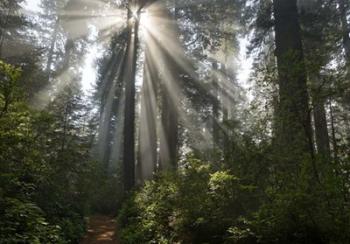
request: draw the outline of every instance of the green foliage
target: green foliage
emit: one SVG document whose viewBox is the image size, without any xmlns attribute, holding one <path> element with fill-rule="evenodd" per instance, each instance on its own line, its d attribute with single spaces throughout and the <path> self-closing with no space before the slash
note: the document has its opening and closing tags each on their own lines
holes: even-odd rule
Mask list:
<svg viewBox="0 0 350 244">
<path fill-rule="evenodd" d="M 350 239 L 348 229 L 350 222 L 347 188 L 348 179 L 342 178 L 336 172 L 340 170 L 332 164 L 325 165 L 324 160 L 314 161 L 306 159 L 294 166 L 294 172 L 287 168 L 283 168 L 270 151 L 261 152 L 258 146 L 253 146 L 251 142 L 246 144 L 244 148 L 231 153 L 232 162 L 222 162 L 221 167 L 217 164 L 204 162 L 189 156 L 177 172 L 158 175 L 154 180 L 147 182 L 126 201 L 119 215 L 119 222 L 122 228 L 121 236 L 124 243 L 278 243 L 348 243 Z M 318 179 L 314 173 L 314 166 L 318 169 Z M 261 170 L 262 166 L 270 170 Z"/>
<path fill-rule="evenodd" d="M 120 175 L 118 172 L 106 172 L 105 165 L 100 162 L 95 162 L 94 171 L 90 178 L 93 179 L 90 183 L 90 195 L 91 211 L 97 212 L 97 213 L 110 215 L 112 214 L 116 214 L 116 209 L 119 209 L 121 207 L 123 199 L 123 193 L 121 187 L 122 183 Z"/>
<path fill-rule="evenodd" d="M 6 113 L 9 108 L 10 104 L 18 99 L 20 94 L 19 89 L 17 82 L 21 75 L 21 70 L 15 67 L 0 60 L 0 113 L 0 117 L 5 113 Z"/>
<path fill-rule="evenodd" d="M 184 166 L 178 173 L 161 174 L 152 181 L 146 183 L 144 187 L 137 192 L 125 203 L 119 216 L 119 223 L 123 228 L 121 235 L 122 240 L 126 243 L 172 243 L 176 242 L 191 243 L 201 243 L 205 242 L 216 243 L 222 243 L 229 233 L 228 231 L 230 227 L 238 224 L 241 215 L 245 212 L 244 205 L 240 200 L 243 194 L 251 195 L 250 187 L 242 184 L 238 178 L 228 171 L 223 170 L 215 171 L 210 164 L 202 162 L 193 158 L 189 157 Z"/>
<path fill-rule="evenodd" d="M 23 202 L 17 199 L 6 198 L 0 201 L 1 210 L 0 215 L 3 218 L 0 222 L 0 237 L 1 243 L 50 243 L 54 244 L 65 243 L 62 238 L 62 231 L 60 226 L 49 224 L 45 218 L 42 210 L 33 203 Z"/>
<path fill-rule="evenodd" d="M 85 225 L 84 216 L 88 210 L 89 197 L 91 189 L 90 177 L 94 176 L 95 166 L 89 158 L 89 152 L 91 137 L 87 128 L 82 134 L 82 129 L 86 125 L 82 123 L 81 106 L 82 102 L 78 95 L 73 95 L 74 91 L 69 88 L 65 91 L 67 95 L 53 101 L 49 111 L 37 111 L 30 109 L 21 94 L 21 87 L 18 82 L 21 72 L 13 66 L 0 62 L 0 104 L 2 108 L 0 115 L 0 243 L 73 243 L 79 240 L 85 231 Z"/>
<path fill-rule="evenodd" d="M 304 168 L 300 173 L 297 178 L 293 178 L 286 179 L 286 174 L 281 174 L 274 179 L 279 183 L 270 184 L 265 190 L 266 199 L 256 212 L 253 215 L 252 221 L 249 223 L 250 227 L 255 233 L 260 243 L 348 243 L 350 239 L 348 229 L 350 222 L 349 208 L 341 181 L 334 173 L 334 168 L 329 166 L 324 169 L 319 181 L 315 179 L 309 166 L 310 162 L 305 161 L 302 167 Z"/>
</svg>

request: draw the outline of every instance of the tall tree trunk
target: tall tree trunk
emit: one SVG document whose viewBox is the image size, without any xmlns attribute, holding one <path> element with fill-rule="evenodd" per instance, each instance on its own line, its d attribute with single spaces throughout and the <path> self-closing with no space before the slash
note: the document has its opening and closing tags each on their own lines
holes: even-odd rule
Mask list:
<svg viewBox="0 0 350 244">
<path fill-rule="evenodd" d="M 287 156 L 288 161 L 293 162 L 300 160 L 299 155 L 303 155 L 306 153 L 313 155 L 313 149 L 312 134 L 310 114 L 308 103 L 308 95 L 306 83 L 307 79 L 302 46 L 300 26 L 299 23 L 297 5 L 296 0 L 274 0 L 273 4 L 275 20 L 275 39 L 279 81 L 279 112 L 277 137 L 282 155 Z"/>
<path fill-rule="evenodd" d="M 327 122 L 326 112 L 325 107 L 325 103 L 322 101 L 318 101 L 314 102 L 313 100 L 313 111 L 315 130 L 316 140 L 317 150 L 318 154 L 322 156 L 322 158 L 327 159 L 331 158 L 330 157 L 330 144 L 328 131 Z"/>
<path fill-rule="evenodd" d="M 111 149 L 110 148 L 110 141 L 108 138 L 110 132 L 113 128 L 112 124 L 112 120 L 113 116 L 121 114 L 120 111 L 122 92 L 123 88 L 123 83 L 121 75 L 121 71 L 126 54 L 127 40 L 126 32 L 124 31 L 119 35 L 118 35 L 116 40 L 122 44 L 116 46 L 112 48 L 112 54 L 109 60 L 103 67 L 101 74 L 101 81 L 99 85 L 98 94 L 101 100 L 101 104 L 99 124 L 97 147 L 97 155 L 100 160 L 105 163 L 109 161 Z M 119 120 L 122 125 L 122 117 L 121 115 Z M 116 106 L 117 103 L 120 106 Z"/>
<path fill-rule="evenodd" d="M 14 5 L 13 5 L 10 0 L 6 16 L 0 16 L 0 53 L 0 58 L 2 58 L 2 54 L 3 46 L 5 39 L 5 31 L 9 23 L 11 15 L 12 10 L 13 12 Z M 2 20 L 3 18 L 3 21 L 1 21 Z"/>
<path fill-rule="evenodd" d="M 9 21 L 12 8 L 11 5 L 8 9 L 6 17 L 4 19 L 4 23 L 0 23 L 0 59 L 2 56 L 2 49 L 4 44 L 5 38 L 5 31 L 7 27 L 7 25 Z M 0 20 L 2 19 L 2 16 L 0 16 L 1 19 Z"/>
<path fill-rule="evenodd" d="M 212 81 L 213 87 L 212 88 L 214 93 L 213 95 L 212 114 L 212 124 L 213 142 L 213 149 L 215 149 L 220 148 L 219 141 L 219 100 L 218 96 L 219 96 L 218 92 L 219 94 L 218 74 L 217 76 L 218 69 L 218 65 L 215 59 L 212 63 L 213 72 L 214 72 L 212 79 L 214 79 Z"/>
<path fill-rule="evenodd" d="M 338 163 L 338 145 L 336 135 L 335 123 L 334 112 L 332 102 L 331 100 L 329 103 L 331 126 L 332 137 L 333 155 L 333 159 L 335 163 Z"/>
<path fill-rule="evenodd" d="M 70 114 L 69 107 L 69 101 L 68 101 L 65 106 L 63 118 L 63 131 L 61 145 L 61 152 L 63 156 L 65 150 L 66 144 L 67 130 L 68 122 L 69 112 Z"/>
<path fill-rule="evenodd" d="M 112 101 L 112 105 L 110 107 L 111 111 L 107 113 L 105 117 L 106 121 L 103 123 L 106 123 L 104 128 L 101 129 L 102 133 L 100 144 L 101 142 L 100 149 L 100 158 L 109 174 L 112 173 L 116 169 L 116 165 L 120 156 L 118 152 L 120 148 L 120 144 L 117 143 L 119 138 L 120 133 L 117 132 L 117 128 L 122 125 L 122 118 L 117 116 L 120 115 L 122 98 L 118 91 L 122 91 L 123 87 L 119 87 L 114 89 L 113 95 L 117 97 Z"/>
<path fill-rule="evenodd" d="M 129 1 L 128 16 L 128 45 L 124 62 L 123 69 L 123 74 L 125 85 L 125 104 L 124 127 L 124 131 L 123 135 L 124 141 L 123 155 L 124 183 L 124 190 L 127 192 L 133 188 L 135 184 L 135 89 L 136 62 L 137 60 L 138 38 L 139 20 L 140 19 L 133 17 L 133 13 L 131 13 L 131 10 L 135 5 L 134 1 Z M 137 14 L 139 18 L 139 11 Z"/>
<path fill-rule="evenodd" d="M 55 46 L 57 41 L 58 32 L 59 24 L 59 19 L 57 19 L 55 23 L 55 24 L 51 39 L 50 48 L 48 54 L 48 60 L 47 60 L 45 72 L 49 80 L 51 77 L 51 67 L 53 62 L 53 58 Z"/>
<path fill-rule="evenodd" d="M 150 52 L 151 44 L 146 42 L 145 53 L 144 71 L 143 84 L 141 98 L 140 132 L 139 135 L 139 171 L 141 183 L 152 178 L 157 166 L 157 92 L 157 72 L 154 65 L 155 60 L 152 60 Z M 151 39 L 148 40 L 150 43 Z"/>
<path fill-rule="evenodd" d="M 231 105 L 231 98 L 229 94 L 227 94 L 224 88 L 221 88 L 222 104 L 222 113 L 223 127 L 222 131 L 223 141 L 222 140 L 223 153 L 224 159 L 228 161 L 229 160 L 231 155 L 234 150 L 234 144 L 232 134 L 232 129 L 227 127 L 227 123 L 229 120 L 229 108 Z M 221 64 L 221 71 L 225 76 L 226 77 L 232 79 L 231 75 L 228 70 L 227 67 L 228 61 L 226 56 L 225 58 L 225 64 Z M 228 50 L 225 50 L 225 53 L 228 53 Z"/>
<path fill-rule="evenodd" d="M 344 0 L 338 0 L 339 7 L 340 13 L 340 17 L 342 28 L 343 44 L 347 61 L 347 65 L 350 66 L 350 28 L 349 24 L 347 20 L 347 11 L 348 11 L 350 6 L 349 2 Z M 350 67 L 347 68 L 350 69 Z"/>
<path fill-rule="evenodd" d="M 325 97 L 323 90 L 324 90 L 323 83 L 321 82 L 320 69 L 315 70 L 315 74 L 310 73 L 309 76 L 312 84 L 313 84 L 315 92 L 313 92 L 312 99 L 313 110 L 314 124 L 316 144 L 317 148 L 317 152 L 319 156 L 326 160 L 330 159 L 330 142 L 328 129 L 327 122 L 327 115 L 325 107 L 326 102 Z"/>
<path fill-rule="evenodd" d="M 350 8 L 350 4 L 349 1 L 343 0 L 338 0 L 339 7 L 340 13 L 340 18 L 342 29 L 343 45 L 345 53 L 346 63 L 346 75 L 347 83 L 350 83 L 350 25 L 347 20 L 348 16 L 348 12 Z M 344 101 L 343 101 L 345 109 L 344 118 L 346 124 L 349 124 L 350 119 L 349 115 L 350 107 L 350 94 L 346 93 L 344 97 Z M 346 129 L 346 133 L 350 136 L 350 131 L 347 127 Z"/>
<path fill-rule="evenodd" d="M 160 166 L 162 170 L 171 170 L 177 168 L 178 135 L 178 119 L 177 103 L 173 100 L 167 87 L 163 83 L 161 93 L 162 91 L 162 111 L 161 115 L 162 119 L 161 118 L 163 129 L 163 135 L 160 139 Z"/>
<path fill-rule="evenodd" d="M 179 88 L 180 80 L 180 71 L 179 66 L 169 50 L 165 47 L 160 47 L 165 66 L 166 67 L 161 80 L 161 98 L 162 106 L 161 117 L 162 131 L 160 139 L 160 168 L 163 170 L 171 170 L 177 168 L 178 152 L 178 148 L 179 120 L 178 116 L 179 96 L 181 95 L 174 92 Z M 178 36 L 175 21 L 171 21 L 172 17 L 168 14 L 166 8 L 160 7 L 159 15 L 160 13 L 167 23 L 164 28 L 165 28 L 164 32 L 174 40 L 175 49 L 180 47 L 180 43 L 178 43 Z M 177 10 L 175 4 L 174 8 L 175 16 L 175 20 Z"/>
</svg>

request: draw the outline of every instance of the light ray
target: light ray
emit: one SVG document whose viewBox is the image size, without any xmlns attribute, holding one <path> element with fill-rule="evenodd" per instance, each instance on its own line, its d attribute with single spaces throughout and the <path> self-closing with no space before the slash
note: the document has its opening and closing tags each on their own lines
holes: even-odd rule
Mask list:
<svg viewBox="0 0 350 244">
<path fill-rule="evenodd" d="M 164 60 L 164 53 L 174 60 L 179 67 L 192 77 L 198 88 L 207 89 L 213 98 L 219 96 L 214 93 L 220 94 L 224 108 L 230 101 L 236 99 L 240 96 L 232 85 L 235 81 L 231 79 L 231 75 L 223 70 L 212 70 L 213 75 L 219 82 L 218 90 L 215 92 L 212 85 L 208 86 L 200 83 L 194 67 L 186 56 L 179 40 L 176 28 L 176 22 L 167 16 L 158 15 L 149 10 L 143 15 L 141 15 L 141 24 L 145 41 L 148 45 L 147 47 L 150 52 L 151 59 L 155 64 L 157 68 L 167 80 L 166 85 L 170 98 L 174 102 L 183 125 L 188 129 L 195 138 L 206 139 L 204 145 L 197 144 L 197 147 L 209 147 L 213 144 L 208 142 L 208 138 L 212 138 L 212 128 L 209 128 L 204 121 L 200 122 L 203 130 L 199 130 L 192 125 L 196 124 L 188 117 L 188 112 L 183 110 L 183 106 L 179 101 L 185 97 L 180 87 L 178 82 L 172 74 L 171 68 L 166 65 L 159 64 L 160 60 Z M 220 118 L 213 118 L 211 115 L 211 120 L 218 125 L 219 129 L 222 133 L 227 134 L 229 130 L 226 126 L 222 124 Z M 159 134 L 161 142 L 165 135 L 165 126 L 161 124 Z M 195 109 L 189 109 L 191 114 L 198 118 L 201 117 Z M 217 30 L 218 26 L 212 25 L 211 28 Z M 204 68 L 208 70 L 213 69 L 209 67 Z M 166 151 L 167 145 L 162 149 Z M 188 103 L 186 107 L 191 107 Z M 152 5 L 156 9 L 156 5 Z"/>
</svg>

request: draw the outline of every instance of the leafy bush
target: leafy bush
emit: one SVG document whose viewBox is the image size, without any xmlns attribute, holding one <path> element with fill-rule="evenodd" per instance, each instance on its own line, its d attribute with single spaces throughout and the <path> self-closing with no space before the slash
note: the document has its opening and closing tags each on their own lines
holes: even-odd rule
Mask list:
<svg viewBox="0 0 350 244">
<path fill-rule="evenodd" d="M 324 161 L 316 162 L 307 159 L 299 164 L 301 170 L 294 174 L 290 174 L 283 170 L 266 174 L 262 182 L 257 181 L 256 187 L 246 183 L 254 181 L 246 176 L 244 181 L 231 172 L 229 163 L 223 163 L 221 169 L 217 164 L 204 162 L 190 157 L 177 172 L 159 174 L 154 180 L 148 182 L 140 189 L 135 192 L 124 205 L 119 215 L 119 222 L 122 228 L 121 235 L 123 243 L 239 243 L 243 244 L 260 243 L 349 243 L 350 210 L 342 184 L 345 183 L 335 173 L 333 165 L 317 165 L 324 173 L 317 179 L 314 173 L 313 164 L 324 164 Z M 255 173 L 249 172 L 250 177 Z M 272 168 L 270 162 L 268 166 Z"/>
<path fill-rule="evenodd" d="M 173 243 L 177 242 L 190 243 L 201 243 L 205 242 L 216 243 L 222 243 L 229 233 L 229 228 L 237 223 L 237 219 L 245 212 L 243 204 L 240 200 L 244 194 L 249 195 L 253 188 L 241 184 L 239 179 L 228 171 L 214 171 L 210 164 L 202 162 L 193 158 L 189 157 L 183 168 L 176 173 L 166 173 L 159 175 L 153 180 L 146 183 L 144 187 L 132 195 L 132 196 L 124 205 L 119 215 L 119 223 L 123 228 L 121 232 L 121 237 L 124 243 Z"/>
<path fill-rule="evenodd" d="M 87 142 L 89 138 L 82 136 L 78 133 L 81 129 L 76 121 L 69 123 L 63 118 L 74 115 L 74 109 L 70 110 L 71 115 L 63 114 L 61 107 L 72 105 L 72 96 L 67 96 L 68 101 L 60 101 L 61 108 L 53 103 L 50 111 L 37 111 L 30 109 L 21 93 L 21 87 L 18 81 L 21 71 L 13 66 L 0 61 L 0 237 L 1 243 L 77 243 L 85 230 L 84 215 L 88 208 L 90 190 L 88 186 L 94 171 L 94 167 L 90 160 L 88 154 L 90 146 Z M 64 128 L 70 128 L 66 132 Z"/>
<path fill-rule="evenodd" d="M 66 243 L 62 237 L 62 231 L 59 225 L 52 225 L 47 222 L 41 209 L 33 203 L 23 202 L 17 199 L 6 198 L 0 201 L 0 216 L 2 216 L 0 223 L 0 237 L 1 243 L 49 243 L 56 244 L 62 243 Z"/>
</svg>

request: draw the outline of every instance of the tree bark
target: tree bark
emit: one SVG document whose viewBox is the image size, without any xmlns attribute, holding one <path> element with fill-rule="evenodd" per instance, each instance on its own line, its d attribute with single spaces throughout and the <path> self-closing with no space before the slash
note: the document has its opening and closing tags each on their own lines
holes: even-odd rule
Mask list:
<svg viewBox="0 0 350 244">
<path fill-rule="evenodd" d="M 139 170 L 141 184 L 145 181 L 151 179 L 157 167 L 157 98 L 157 72 L 154 65 L 155 60 L 152 60 L 150 52 L 151 47 L 150 43 L 146 43 L 145 52 L 144 71 L 143 84 L 141 96 L 141 112 L 140 117 L 139 150 Z"/>
<path fill-rule="evenodd" d="M 173 170 L 177 168 L 178 153 L 179 115 L 178 106 L 180 105 L 179 96 L 182 94 L 177 94 L 180 84 L 180 69 L 170 50 L 162 43 L 158 42 L 162 59 L 164 60 L 164 68 L 161 80 L 161 124 L 160 149 L 160 169 L 165 171 L 169 170 Z M 180 48 L 180 43 L 176 40 L 178 40 L 177 30 L 175 22 L 176 17 L 171 17 L 167 10 L 161 6 L 160 7 L 159 11 L 157 11 L 161 18 L 165 19 L 166 24 L 164 24 L 164 34 L 174 40 L 174 49 Z M 177 11 L 175 4 L 174 8 L 175 16 Z"/>
<path fill-rule="evenodd" d="M 321 74 L 320 76 L 321 69 L 319 68 L 314 71 L 309 73 L 309 77 L 311 81 L 311 83 L 314 87 L 314 91 L 312 97 L 313 114 L 314 122 L 314 129 L 318 156 L 325 160 L 329 160 L 331 155 L 330 148 L 330 143 L 328 127 L 327 122 L 327 115 L 325 107 L 326 101 L 326 97 L 324 93 L 324 84 L 321 80 Z"/>
<path fill-rule="evenodd" d="M 122 101 L 122 92 L 123 86 L 120 75 L 120 71 L 122 65 L 120 61 L 125 57 L 125 47 L 123 46 L 117 50 L 114 50 L 110 60 L 108 69 L 104 70 L 102 85 L 103 89 L 101 97 L 102 103 L 100 118 L 100 122 L 98 142 L 98 155 L 100 159 L 104 164 L 107 169 L 113 169 L 111 159 L 112 145 L 116 151 L 116 146 L 113 140 L 115 140 L 115 124 L 113 124 L 113 116 L 117 116 L 118 121 L 122 124 L 122 119 L 120 106 Z"/>
<path fill-rule="evenodd" d="M 350 4 L 348 1 L 342 0 L 338 0 L 340 14 L 340 18 L 342 29 L 343 45 L 345 53 L 346 69 L 346 82 L 350 83 L 350 26 L 347 20 L 349 8 L 350 8 Z M 349 115 L 350 107 L 350 95 L 347 91 L 343 99 L 344 100 L 345 108 L 344 119 L 346 124 L 349 124 L 350 119 Z M 346 127 L 346 133 L 350 135 L 350 130 Z"/>
<path fill-rule="evenodd" d="M 327 124 L 327 120 L 325 107 L 325 103 L 322 101 L 315 101 L 317 102 L 313 102 L 313 112 L 315 128 L 316 141 L 317 149 L 318 154 L 322 156 L 322 158 L 327 159 L 331 158 L 330 157 L 330 143 Z"/>
<path fill-rule="evenodd" d="M 10 20 L 11 12 L 13 11 L 14 5 L 10 3 L 9 2 L 8 9 L 6 16 L 5 18 L 4 16 L 4 20 L 2 24 L 1 21 L 2 23 L 1 18 L 2 20 L 3 16 L 0 16 L 0 49 L 0 58 L 2 58 L 2 54 L 3 46 L 5 39 L 5 31 Z"/>
<path fill-rule="evenodd" d="M 55 23 L 54 29 L 52 35 L 49 52 L 48 53 L 48 59 L 46 65 L 45 73 L 46 73 L 49 80 L 51 77 L 51 68 L 53 61 L 53 56 L 56 42 L 57 42 L 58 29 L 59 25 L 59 20 L 57 19 Z"/>
<path fill-rule="evenodd" d="M 123 134 L 124 142 L 123 154 L 124 184 L 124 189 L 127 193 L 134 187 L 135 183 L 135 95 L 136 91 L 135 86 L 136 64 L 137 59 L 138 39 L 139 19 L 134 17 L 132 12 L 131 14 L 131 9 L 134 3 L 133 1 L 129 1 L 128 16 L 128 44 L 126 54 L 126 58 L 124 61 L 123 69 L 124 71 L 123 75 L 125 84 L 125 101 L 124 130 Z M 139 11 L 137 14 L 139 18 Z"/>
<path fill-rule="evenodd" d="M 335 122 L 333 106 L 331 102 L 331 100 L 329 103 L 331 126 L 332 139 L 333 159 L 335 163 L 338 163 L 338 144 L 336 136 Z"/>
<path fill-rule="evenodd" d="M 162 109 L 161 118 L 163 130 L 163 135 L 160 139 L 160 165 L 161 169 L 166 171 L 168 170 L 172 170 L 177 168 L 177 162 L 178 140 L 178 112 L 176 106 L 177 103 L 172 98 L 168 89 L 166 84 L 162 84 L 161 88 L 162 96 Z"/>
<path fill-rule="evenodd" d="M 338 0 L 339 7 L 340 13 L 340 17 L 342 28 L 343 44 L 345 52 L 348 67 L 348 71 L 350 68 L 350 28 L 349 24 L 347 20 L 347 12 L 349 8 L 349 3 L 345 3 L 347 2 L 344 0 Z"/>
<path fill-rule="evenodd" d="M 218 70 L 218 65 L 215 59 L 212 63 L 213 73 L 214 73 L 212 79 L 213 88 L 212 86 L 213 92 L 213 98 L 212 111 L 212 123 L 213 143 L 213 148 L 214 150 L 220 148 L 219 141 L 219 100 L 218 96 L 219 90 L 218 78 L 217 74 Z"/>
<path fill-rule="evenodd" d="M 309 102 L 307 88 L 306 84 L 307 78 L 303 52 L 297 6 L 296 0 L 274 0 L 273 4 L 275 20 L 275 39 L 279 81 L 279 99 L 277 139 L 279 143 L 281 155 L 285 156 L 288 161 L 294 162 L 299 160 L 301 155 L 310 154 L 313 156 L 313 149 L 312 134 L 310 114 L 308 103 Z"/>
</svg>

